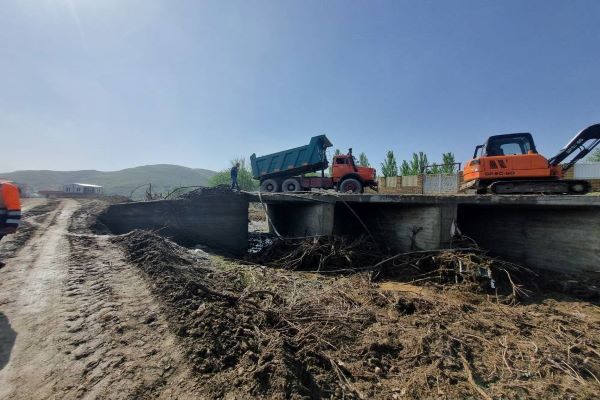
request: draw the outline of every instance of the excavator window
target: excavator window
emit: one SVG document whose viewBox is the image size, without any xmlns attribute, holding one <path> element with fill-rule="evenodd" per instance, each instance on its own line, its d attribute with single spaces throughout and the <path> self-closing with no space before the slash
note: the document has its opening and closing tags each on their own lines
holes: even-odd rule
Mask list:
<svg viewBox="0 0 600 400">
<path fill-rule="evenodd" d="M 485 150 L 484 152 L 486 156 L 497 156 L 514 155 L 529 154 L 531 150 L 534 154 L 536 152 L 533 140 L 530 133 L 525 133 L 521 134 L 513 134 L 493 136 L 489 138 L 485 146 Z"/>
</svg>

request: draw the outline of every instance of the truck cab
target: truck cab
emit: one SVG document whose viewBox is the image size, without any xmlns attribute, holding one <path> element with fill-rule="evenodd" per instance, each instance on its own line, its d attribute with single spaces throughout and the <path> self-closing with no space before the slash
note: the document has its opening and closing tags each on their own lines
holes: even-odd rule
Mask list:
<svg viewBox="0 0 600 400">
<path fill-rule="evenodd" d="M 345 192 L 360 193 L 364 192 L 364 187 L 368 186 L 374 189 L 377 187 L 376 176 L 376 172 L 375 168 L 358 166 L 356 160 L 350 150 L 348 154 L 334 156 L 332 162 L 331 178 L 334 184 L 340 192 Z"/>
</svg>

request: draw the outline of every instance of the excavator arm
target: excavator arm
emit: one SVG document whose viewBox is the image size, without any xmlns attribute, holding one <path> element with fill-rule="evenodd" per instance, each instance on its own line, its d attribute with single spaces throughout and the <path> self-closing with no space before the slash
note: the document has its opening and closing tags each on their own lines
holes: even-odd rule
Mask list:
<svg viewBox="0 0 600 400">
<path fill-rule="evenodd" d="M 548 160 L 551 166 L 556 166 L 558 165 L 572 155 L 576 154 L 572 159 L 562 166 L 562 170 L 565 171 L 573 167 L 574 164 L 591 152 L 594 148 L 600 144 L 600 124 L 594 124 L 584 129 L 575 136 L 564 148 L 560 150 L 558 154 Z"/>
</svg>

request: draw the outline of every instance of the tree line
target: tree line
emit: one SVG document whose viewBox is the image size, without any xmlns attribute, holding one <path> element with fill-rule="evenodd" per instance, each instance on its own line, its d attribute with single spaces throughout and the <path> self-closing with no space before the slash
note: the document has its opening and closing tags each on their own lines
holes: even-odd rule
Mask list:
<svg viewBox="0 0 600 400">
<path fill-rule="evenodd" d="M 381 164 L 381 173 L 384 177 L 416 175 L 425 174 L 452 174 L 458 172 L 454 154 L 450 152 L 442 154 L 442 159 L 441 163 L 436 163 L 429 165 L 427 155 L 423 152 L 413 153 L 411 160 L 403 160 L 399 168 L 393 150 L 387 151 L 385 160 Z M 365 153 L 361 152 L 358 157 L 357 162 L 359 166 L 366 167 L 371 166 Z M 340 155 L 342 150 L 336 149 L 333 155 Z"/>
<path fill-rule="evenodd" d="M 393 150 L 387 151 L 385 160 L 381 164 L 381 172 L 384 177 L 417 175 L 424 174 L 452 174 L 458 172 L 454 154 L 450 152 L 442 154 L 442 159 L 441 163 L 429 164 L 427 154 L 423 152 L 413 153 L 411 160 L 403 160 L 399 168 Z"/>
</svg>

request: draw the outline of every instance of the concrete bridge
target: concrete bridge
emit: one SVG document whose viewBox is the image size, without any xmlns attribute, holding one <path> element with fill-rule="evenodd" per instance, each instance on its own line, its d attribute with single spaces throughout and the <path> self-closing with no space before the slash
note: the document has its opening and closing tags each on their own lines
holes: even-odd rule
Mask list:
<svg viewBox="0 0 600 400">
<path fill-rule="evenodd" d="M 335 234 L 348 235 L 370 234 L 379 242 L 395 251 L 425 250 L 449 247 L 459 232 L 467 236 L 492 254 L 533 267 L 565 271 L 600 271 L 600 196 L 476 195 L 352 195 L 314 192 L 298 194 L 284 193 L 259 195 L 254 193 L 206 195 L 193 200 L 168 200 L 114 205 L 103 218 L 116 234 L 137 228 L 163 229 L 165 233 L 186 244 L 201 243 L 236 253 L 245 252 L 247 245 L 248 202 L 262 202 L 267 209 L 272 229 L 286 237 L 298 237 Z"/>
</svg>

